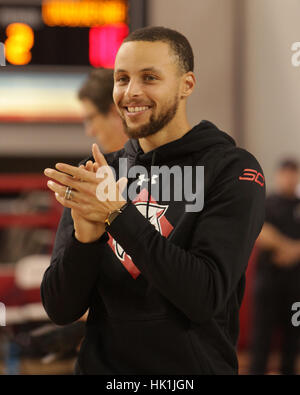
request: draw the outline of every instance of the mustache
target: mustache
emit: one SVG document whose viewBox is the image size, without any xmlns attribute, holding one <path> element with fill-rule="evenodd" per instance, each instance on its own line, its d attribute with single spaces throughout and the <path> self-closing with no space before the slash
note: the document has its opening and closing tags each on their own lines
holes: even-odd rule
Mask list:
<svg viewBox="0 0 300 395">
<path fill-rule="evenodd" d="M 152 107 L 155 105 L 152 103 L 146 103 L 142 101 L 130 101 L 132 102 L 124 103 L 119 103 L 118 107 L 138 107 L 145 106 Z"/>
</svg>

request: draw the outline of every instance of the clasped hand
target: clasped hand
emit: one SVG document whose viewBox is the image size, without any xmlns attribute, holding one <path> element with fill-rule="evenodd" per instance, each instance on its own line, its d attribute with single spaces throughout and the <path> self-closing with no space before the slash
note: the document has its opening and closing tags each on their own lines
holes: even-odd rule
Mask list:
<svg viewBox="0 0 300 395">
<path fill-rule="evenodd" d="M 122 207 L 127 201 L 122 197 L 122 193 L 127 183 L 127 178 L 122 178 L 116 182 L 112 172 L 109 172 L 109 167 L 103 155 L 96 144 L 93 144 L 92 151 L 95 162 L 90 161 L 84 166 L 77 167 L 62 163 L 56 163 L 56 169 L 45 169 L 44 174 L 48 177 L 52 179 L 48 181 L 48 187 L 53 191 L 58 202 L 65 207 L 70 208 L 74 224 L 76 238 L 82 242 L 91 242 L 96 240 L 105 232 L 105 221 L 109 213 Z M 99 200 L 96 193 L 99 183 L 103 182 L 104 178 L 97 178 L 97 171 L 105 165 L 107 177 L 105 181 L 109 188 L 116 191 L 115 200 L 103 199 Z M 67 187 L 72 188 L 71 199 L 66 199 L 66 191 Z"/>
</svg>

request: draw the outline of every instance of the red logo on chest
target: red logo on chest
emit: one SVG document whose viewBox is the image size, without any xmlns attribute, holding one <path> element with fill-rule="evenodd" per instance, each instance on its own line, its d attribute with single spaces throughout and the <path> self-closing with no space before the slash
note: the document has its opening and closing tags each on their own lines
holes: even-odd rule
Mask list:
<svg viewBox="0 0 300 395">
<path fill-rule="evenodd" d="M 148 213 L 148 218 L 149 222 L 153 225 L 160 234 L 167 238 L 173 229 L 173 227 L 170 223 L 165 216 L 166 210 L 167 212 L 169 206 L 165 205 L 159 205 L 151 196 L 150 199 Z M 140 271 L 134 264 L 131 258 L 119 244 L 109 235 L 108 243 L 117 257 L 129 273 L 135 279 L 140 275 Z M 147 203 L 148 191 L 145 189 L 143 189 L 133 202 L 139 211 L 146 217 L 147 215 Z"/>
</svg>

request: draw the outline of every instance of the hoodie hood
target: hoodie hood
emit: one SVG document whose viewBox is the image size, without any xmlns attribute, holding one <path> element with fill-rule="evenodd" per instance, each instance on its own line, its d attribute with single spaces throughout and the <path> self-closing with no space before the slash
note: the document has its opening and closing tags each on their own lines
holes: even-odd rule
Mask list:
<svg viewBox="0 0 300 395">
<path fill-rule="evenodd" d="M 158 157 L 160 163 L 166 163 L 174 159 L 178 160 L 180 157 L 200 152 L 218 144 L 236 146 L 234 139 L 224 132 L 220 130 L 212 123 L 203 119 L 199 124 L 195 126 L 181 138 L 161 146 L 154 150 L 147 153 L 144 153 L 137 139 L 130 139 L 125 145 L 125 151 L 130 162 L 134 164 L 142 163 L 146 165 L 153 162 L 153 154 L 157 161 Z"/>
</svg>

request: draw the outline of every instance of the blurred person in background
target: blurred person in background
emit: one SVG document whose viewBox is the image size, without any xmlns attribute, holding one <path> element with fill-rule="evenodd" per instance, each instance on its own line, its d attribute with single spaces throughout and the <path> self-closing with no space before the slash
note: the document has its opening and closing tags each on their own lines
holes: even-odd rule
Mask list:
<svg viewBox="0 0 300 395">
<path fill-rule="evenodd" d="M 105 153 L 115 152 L 122 148 L 128 139 L 128 138 L 124 132 L 124 126 L 113 101 L 113 84 L 114 86 L 113 70 L 100 68 L 92 71 L 89 75 L 87 79 L 81 87 L 78 93 L 78 97 L 81 104 L 83 117 L 87 136 L 91 136 L 96 138 L 102 152 Z"/>
<path fill-rule="evenodd" d="M 266 219 L 261 233 L 257 241 L 260 250 L 257 262 L 254 295 L 254 306 L 252 348 L 252 354 L 250 370 L 250 374 L 266 374 L 272 339 L 275 329 L 281 329 L 281 374 L 295 374 L 299 337 L 300 333 L 299 328 L 293 327 L 291 320 L 291 308 L 293 303 L 300 300 L 300 199 L 296 194 L 296 189 L 299 182 L 300 171 L 298 162 L 292 159 L 286 159 L 279 164 L 275 177 L 275 192 L 266 199 Z"/>
</svg>

